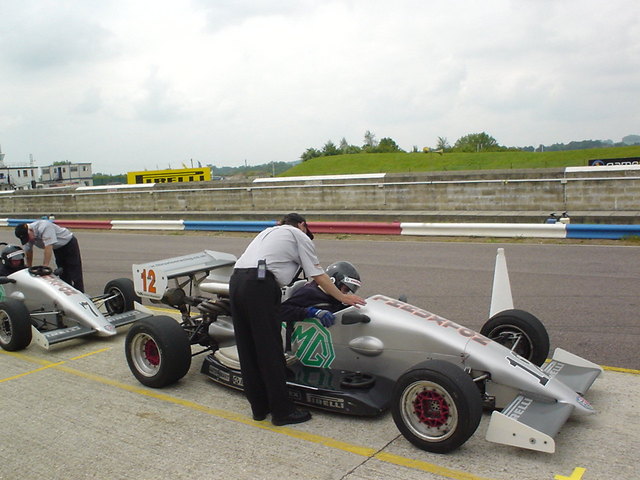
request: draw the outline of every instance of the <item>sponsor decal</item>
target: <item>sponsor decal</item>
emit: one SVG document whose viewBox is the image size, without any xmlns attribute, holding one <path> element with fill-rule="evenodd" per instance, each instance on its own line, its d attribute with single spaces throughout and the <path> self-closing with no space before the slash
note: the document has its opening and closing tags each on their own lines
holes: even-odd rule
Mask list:
<svg viewBox="0 0 640 480">
<path fill-rule="evenodd" d="M 56 330 L 44 333 L 45 338 L 54 338 L 58 336 L 65 335 L 82 329 L 81 328 L 80 326 L 73 326 L 75 327 L 71 327 L 64 329 L 60 330 Z"/>
<path fill-rule="evenodd" d="M 382 295 L 378 295 L 372 298 L 375 301 L 381 301 L 390 306 L 410 313 L 427 321 L 432 322 L 441 327 L 452 329 L 461 335 L 469 339 L 482 345 L 488 345 L 491 341 L 482 335 L 470 329 L 461 326 L 452 321 L 443 318 L 439 316 L 406 303 Z"/>
<path fill-rule="evenodd" d="M 0 285 L 0 301 L 4 301 L 6 297 L 6 295 L 5 290 L 3 285 Z"/>
<path fill-rule="evenodd" d="M 71 286 L 60 280 L 58 278 L 51 275 L 46 275 L 46 276 L 39 277 L 43 279 L 53 286 L 57 288 L 60 292 L 68 296 L 74 295 L 80 293 L 80 292 Z"/>
<path fill-rule="evenodd" d="M 626 157 L 628 158 L 608 159 L 597 159 L 589 160 L 588 166 L 621 166 L 640 165 L 640 157 Z"/>
<path fill-rule="evenodd" d="M 308 393 L 306 395 L 306 401 L 310 404 L 325 408 L 337 409 L 342 410 L 345 408 L 344 404 L 344 400 L 340 398 Z"/>
<path fill-rule="evenodd" d="M 583 397 L 578 395 L 576 399 L 576 402 L 584 408 L 588 410 L 594 410 L 590 403 L 584 398 Z"/>
<path fill-rule="evenodd" d="M 555 361 L 551 361 L 548 366 L 545 370 L 551 377 L 555 377 L 564 367 L 564 364 Z"/>
<path fill-rule="evenodd" d="M 522 416 L 533 401 L 532 399 L 523 397 L 521 401 L 513 407 L 510 411 L 507 416 L 515 420 L 517 420 Z"/>
<path fill-rule="evenodd" d="M 292 348 L 296 356 L 303 365 L 312 367 L 327 368 L 332 364 L 335 358 L 335 354 L 331 340 L 331 334 L 316 318 L 310 321 L 300 322 L 296 325 L 291 338 Z"/>
</svg>

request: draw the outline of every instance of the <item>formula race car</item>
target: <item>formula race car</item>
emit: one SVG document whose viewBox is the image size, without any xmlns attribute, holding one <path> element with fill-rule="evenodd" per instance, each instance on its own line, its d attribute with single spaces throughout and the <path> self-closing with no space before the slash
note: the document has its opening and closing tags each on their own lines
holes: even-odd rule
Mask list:
<svg viewBox="0 0 640 480">
<path fill-rule="evenodd" d="M 134 310 L 134 303 L 141 300 L 135 293 L 132 280 L 126 278 L 122 278 L 109 281 L 104 288 L 104 294 L 89 297 L 60 279 L 49 267 L 36 266 L 18 270 L 6 276 L 0 276 L 0 347 L 8 351 L 17 351 L 26 348 L 33 340 L 42 347 L 47 349 L 54 344 L 87 335 L 111 336 L 116 334 L 116 328 L 153 315 L 140 311 Z"/>
<path fill-rule="evenodd" d="M 291 351 L 286 354 L 289 393 L 294 402 L 331 411 L 354 415 L 378 415 L 390 409 L 396 425 L 405 438 L 421 449 L 438 453 L 450 452 L 463 444 L 477 429 L 484 408 L 493 411 L 486 438 L 490 441 L 550 453 L 555 451 L 554 437 L 570 415 L 593 414 L 595 409 L 582 397 L 602 371 L 599 366 L 558 348 L 548 364 L 549 339 L 543 324 L 531 314 L 513 308 L 503 248 L 497 254 L 491 316 L 479 333 L 423 309 L 381 294 L 370 296 L 363 308 L 349 307 L 337 312 L 335 324 L 329 329 L 313 318 L 297 324 L 289 331 Z M 145 386 L 159 388 L 176 382 L 188 372 L 193 355 L 206 352 L 201 372 L 216 382 L 240 390 L 243 386 L 228 298 L 228 281 L 236 259 L 233 255 L 207 250 L 199 253 L 133 266 L 134 283 L 137 294 L 172 307 L 180 311 L 180 322 L 170 316 L 157 316 L 137 321 L 130 329 L 125 340 L 126 358 L 133 375 Z M 286 299 L 302 280 L 282 290 Z M 202 347 L 192 355 L 192 346 Z"/>
</svg>

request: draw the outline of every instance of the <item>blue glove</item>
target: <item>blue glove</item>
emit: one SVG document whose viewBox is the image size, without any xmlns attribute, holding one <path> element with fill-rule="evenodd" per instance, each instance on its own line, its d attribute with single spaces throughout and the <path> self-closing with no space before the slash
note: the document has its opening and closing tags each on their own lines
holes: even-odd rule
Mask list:
<svg viewBox="0 0 640 480">
<path fill-rule="evenodd" d="M 321 322 L 324 327 L 329 327 L 334 324 L 335 319 L 335 315 L 329 311 L 320 309 L 313 307 L 309 307 L 307 310 L 307 315 L 317 318 Z"/>
</svg>

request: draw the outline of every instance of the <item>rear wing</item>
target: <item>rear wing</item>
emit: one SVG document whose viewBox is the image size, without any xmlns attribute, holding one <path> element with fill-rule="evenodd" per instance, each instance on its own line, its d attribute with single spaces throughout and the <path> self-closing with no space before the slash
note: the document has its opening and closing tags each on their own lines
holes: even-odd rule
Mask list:
<svg viewBox="0 0 640 480">
<path fill-rule="evenodd" d="M 186 283 L 195 282 L 197 287 L 205 278 L 211 274 L 216 282 L 227 283 L 237 259 L 234 255 L 226 253 L 207 250 L 201 252 L 142 264 L 132 264 L 133 279 L 135 291 L 139 296 L 157 300 L 161 299 L 168 288 L 170 280 L 176 280 L 176 284 L 182 278 Z"/>
</svg>

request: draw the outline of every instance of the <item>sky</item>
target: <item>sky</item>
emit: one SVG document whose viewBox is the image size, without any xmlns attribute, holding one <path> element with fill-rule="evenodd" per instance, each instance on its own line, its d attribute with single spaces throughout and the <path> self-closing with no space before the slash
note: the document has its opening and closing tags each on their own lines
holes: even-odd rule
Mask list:
<svg viewBox="0 0 640 480">
<path fill-rule="evenodd" d="M 50 165 L 59 161 L 90 162 L 94 173 L 119 174 L 134 171 L 211 164 L 220 167 L 296 161 L 308 147 L 321 149 L 329 140 L 362 146 L 366 130 L 378 139 L 390 137 L 404 150 L 435 146 L 440 136 L 452 144 L 465 134 L 485 132 L 505 146 L 547 145 L 587 139 L 620 141 L 625 135 L 640 134 L 640 9 L 636 0 L 236 0 L 0 0 L 0 144 L 7 165 Z"/>
</svg>

